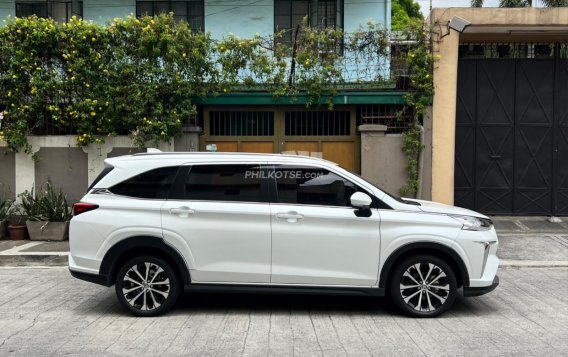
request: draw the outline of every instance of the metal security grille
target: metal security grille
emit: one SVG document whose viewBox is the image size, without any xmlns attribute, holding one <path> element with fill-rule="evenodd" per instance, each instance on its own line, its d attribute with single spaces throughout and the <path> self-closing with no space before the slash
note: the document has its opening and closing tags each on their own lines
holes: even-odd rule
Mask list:
<svg viewBox="0 0 568 357">
<path fill-rule="evenodd" d="M 350 120 L 350 111 L 287 111 L 285 114 L 285 136 L 347 136 L 351 135 Z"/>
<path fill-rule="evenodd" d="M 208 113 L 210 118 L 209 133 L 210 136 L 274 136 L 274 112 L 268 111 L 212 111 Z"/>
<path fill-rule="evenodd" d="M 535 52 L 532 58 L 463 58 L 459 61 L 456 118 L 455 201 L 456 205 L 491 214 L 543 215 L 568 215 L 568 124 L 568 62 L 563 44 L 531 45 Z M 550 50 L 553 57 L 538 57 Z"/>
<path fill-rule="evenodd" d="M 564 43 L 462 43 L 459 47 L 459 58 L 464 59 L 552 59 L 555 57 L 564 58 L 568 58 L 568 44 Z"/>
<path fill-rule="evenodd" d="M 387 133 L 402 133 L 409 128 L 412 118 L 410 115 L 400 115 L 399 113 L 403 106 L 395 105 L 363 105 L 358 107 L 357 126 L 368 124 L 383 125 L 387 126 Z"/>
</svg>

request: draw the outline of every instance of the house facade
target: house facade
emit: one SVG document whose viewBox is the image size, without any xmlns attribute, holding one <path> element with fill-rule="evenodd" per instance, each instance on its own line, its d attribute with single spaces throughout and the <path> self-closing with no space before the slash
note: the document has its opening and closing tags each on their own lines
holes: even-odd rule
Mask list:
<svg viewBox="0 0 568 357">
<path fill-rule="evenodd" d="M 402 128 L 389 126 L 396 120 L 396 113 L 405 102 L 404 92 L 393 78 L 389 58 L 385 58 L 377 71 L 367 71 L 366 76 L 383 78 L 381 86 L 364 85 L 366 79 L 348 74 L 357 72 L 346 64 L 344 70 L 346 80 L 354 82 L 341 88 L 332 99 L 334 111 L 328 110 L 327 104 L 306 106 L 307 98 L 300 94 L 294 98 L 275 98 L 271 93 L 260 90 L 235 92 L 207 98 L 195 98 L 199 114 L 184 126 L 184 136 L 163 147 L 168 150 L 192 151 L 215 147 L 217 151 L 280 153 L 284 152 L 322 157 L 338 163 L 349 170 L 360 173 L 373 172 L 374 160 L 369 150 L 364 151 L 361 144 L 362 133 L 357 129 L 363 124 L 385 124 L 382 136 L 392 131 L 396 134 L 394 155 L 401 158 L 401 164 L 394 179 L 390 179 L 390 191 L 396 193 L 405 183 L 404 157 L 400 150 Z M 0 18 L 31 16 L 50 17 L 62 23 L 75 16 L 101 24 L 118 17 L 153 15 L 165 12 L 173 12 L 175 20 L 188 22 L 193 30 L 210 32 L 215 40 L 230 34 L 244 38 L 273 36 L 276 32 L 285 31 L 284 41 L 292 42 L 292 32 L 306 17 L 309 25 L 341 28 L 347 35 L 372 22 L 382 28 L 390 29 L 391 1 L 341 0 L 235 0 L 186 0 L 160 1 L 138 0 L 0 0 Z M 16 193 L 50 177 L 55 182 L 72 188 L 74 198 L 80 195 L 82 188 L 92 181 L 101 167 L 104 157 L 134 152 L 136 149 L 126 148 L 128 139 L 117 139 L 115 147 L 111 139 L 107 140 L 107 147 L 96 149 L 69 148 L 73 140 L 66 137 L 31 138 L 39 161 L 32 163 L 21 154 L 10 154 L 1 159 L 6 170 L 0 173 L 0 179 L 16 187 Z M 73 169 L 57 168 L 44 164 L 63 155 L 69 156 L 67 162 L 78 162 Z M 365 63 L 357 62 L 359 68 L 366 68 Z M 349 59 L 350 54 L 345 52 L 343 57 Z"/>
<path fill-rule="evenodd" d="M 334 97 L 335 112 L 328 111 L 325 105 L 308 109 L 302 96 L 294 100 L 274 100 L 271 93 L 261 92 L 236 93 L 196 101 L 199 105 L 199 121 L 194 123 L 200 127 L 201 138 L 198 147 L 185 148 L 203 150 L 210 144 L 215 144 L 218 151 L 248 151 L 277 153 L 287 151 L 299 151 L 312 153 L 337 162 L 351 170 L 361 172 L 359 134 L 356 126 L 361 123 L 361 117 L 391 116 L 397 106 L 404 103 L 403 94 L 393 86 L 382 88 L 378 91 L 360 88 L 355 85 Z M 0 18 L 11 16 L 23 17 L 35 14 L 42 17 L 51 17 L 61 22 L 67 21 L 73 16 L 103 24 L 117 17 L 152 15 L 172 11 L 176 19 L 187 21 L 195 31 L 206 31 L 212 33 L 213 38 L 220 39 L 230 33 L 241 38 L 251 38 L 256 35 L 271 36 L 278 31 L 286 31 L 285 40 L 291 41 L 293 31 L 306 16 L 310 25 L 338 27 L 346 33 L 354 32 L 371 21 L 386 29 L 390 29 L 391 1 L 372 2 L 361 0 L 262 0 L 258 1 L 240 0 L 233 1 L 215 0 L 158 1 L 140 0 L 82 0 L 0 0 Z M 388 77 L 389 61 L 385 58 L 381 76 Z M 346 64 L 345 77 L 349 80 L 348 68 Z"/>
</svg>

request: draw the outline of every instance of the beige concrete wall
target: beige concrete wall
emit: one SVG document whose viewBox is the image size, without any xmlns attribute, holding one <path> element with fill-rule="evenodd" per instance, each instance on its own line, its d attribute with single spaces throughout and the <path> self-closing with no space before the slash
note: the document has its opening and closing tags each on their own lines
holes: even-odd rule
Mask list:
<svg viewBox="0 0 568 357">
<path fill-rule="evenodd" d="M 15 198 L 15 155 L 4 148 L 0 148 L 0 198 Z"/>
<path fill-rule="evenodd" d="M 387 127 L 383 125 L 362 125 L 358 128 L 361 133 L 361 176 L 379 187 L 395 196 L 400 196 L 400 189 L 405 185 L 407 178 L 405 154 L 401 151 L 403 139 L 401 134 L 386 134 Z"/>
<path fill-rule="evenodd" d="M 4 154 L 6 150 L 6 142 L 0 141 L 0 185 L 4 184 L 9 185 L 13 196 L 25 191 L 45 184 L 48 177 L 68 195 L 68 201 L 71 203 L 81 198 L 90 183 L 94 180 L 104 167 L 104 160 L 108 157 L 137 153 L 144 151 L 134 147 L 132 140 L 126 136 L 106 138 L 105 143 L 98 145 L 93 144 L 86 147 L 77 147 L 76 136 L 29 136 L 28 141 L 34 156 L 24 152 Z M 158 145 L 159 149 L 165 152 L 174 150 L 174 145 L 172 141 L 162 142 Z M 155 145 L 148 143 L 149 148 Z"/>
<path fill-rule="evenodd" d="M 495 38 L 501 41 L 518 42 L 527 40 L 548 42 L 553 41 L 568 40 L 568 8 L 444 8 L 433 10 L 430 17 L 430 22 L 432 26 L 432 37 L 433 53 L 440 59 L 435 63 L 433 75 L 435 94 L 433 104 L 432 121 L 432 200 L 452 204 L 454 198 L 455 125 L 457 84 L 458 48 L 461 39 L 469 41 L 490 41 Z M 446 26 L 453 16 L 458 16 L 472 23 L 462 34 Z"/>
<path fill-rule="evenodd" d="M 43 147 L 36 153 L 35 172 L 35 185 L 36 189 L 44 185 L 48 179 L 57 187 L 63 188 L 67 196 L 67 199 L 70 204 L 79 201 L 86 192 L 88 185 L 87 164 L 87 154 L 80 148 L 65 148 Z"/>
<path fill-rule="evenodd" d="M 434 55 L 439 55 L 439 59 L 436 63 L 434 69 L 434 91 L 432 123 L 432 200 L 453 205 L 454 184 L 455 126 L 456 98 L 458 56 L 459 34 L 452 29 L 449 35 L 439 42 L 434 41 L 433 46 Z"/>
</svg>

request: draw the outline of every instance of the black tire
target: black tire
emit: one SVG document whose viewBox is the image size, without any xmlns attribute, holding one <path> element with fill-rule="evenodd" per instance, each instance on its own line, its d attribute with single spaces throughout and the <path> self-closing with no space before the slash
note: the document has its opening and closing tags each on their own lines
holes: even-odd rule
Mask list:
<svg viewBox="0 0 568 357">
<path fill-rule="evenodd" d="M 116 277 L 115 288 L 118 299 L 123 307 L 136 316 L 147 317 L 157 316 L 165 313 L 171 309 L 175 304 L 180 294 L 180 281 L 174 269 L 164 260 L 160 258 L 151 256 L 140 256 L 129 260 L 122 265 Z"/>
<path fill-rule="evenodd" d="M 439 315 L 451 308 L 455 301 L 457 294 L 457 282 L 455 274 L 452 268 L 443 260 L 435 256 L 423 255 L 418 255 L 407 258 L 397 265 L 392 275 L 389 287 L 392 299 L 396 305 L 403 313 L 412 317 L 434 317 Z"/>
</svg>

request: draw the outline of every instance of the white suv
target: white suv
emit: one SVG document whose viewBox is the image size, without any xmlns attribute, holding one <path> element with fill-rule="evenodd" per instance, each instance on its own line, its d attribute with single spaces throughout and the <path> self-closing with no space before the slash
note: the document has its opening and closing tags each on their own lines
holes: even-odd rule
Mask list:
<svg viewBox="0 0 568 357">
<path fill-rule="evenodd" d="M 398 307 L 406 314 L 419 317 L 437 316 L 451 307 L 461 286 L 464 296 L 476 296 L 492 291 L 498 284 L 497 236 L 489 217 L 469 210 L 421 200 L 395 198 L 363 179 L 328 161 L 307 157 L 282 155 L 206 153 L 146 153 L 107 159 L 105 168 L 80 202 L 75 205 L 70 227 L 70 247 L 69 266 L 72 276 L 107 286 L 115 284 L 118 298 L 127 309 L 138 316 L 156 316 L 172 308 L 181 292 L 202 292 L 206 291 L 352 294 L 383 297 L 388 292 Z"/>
</svg>

